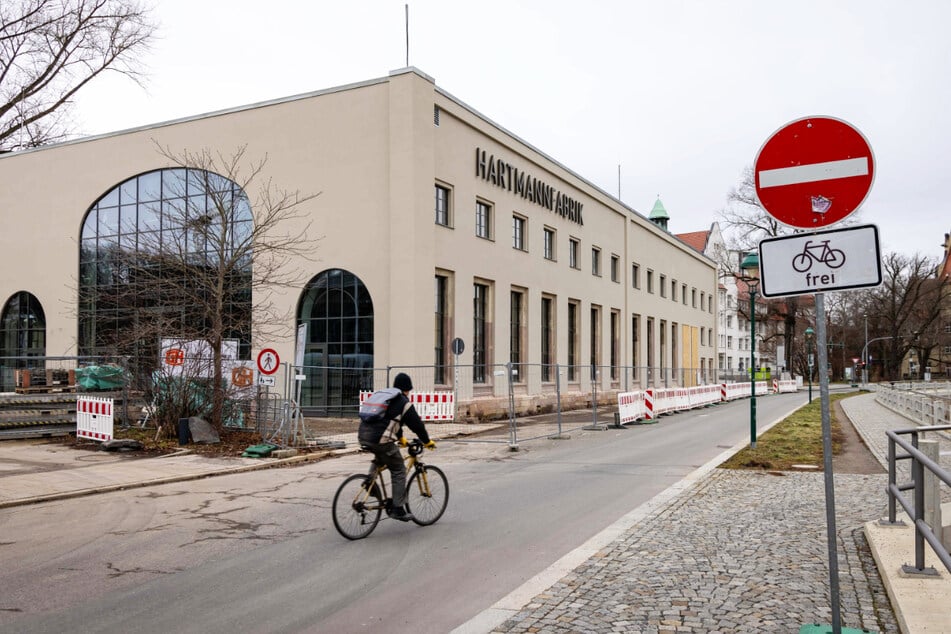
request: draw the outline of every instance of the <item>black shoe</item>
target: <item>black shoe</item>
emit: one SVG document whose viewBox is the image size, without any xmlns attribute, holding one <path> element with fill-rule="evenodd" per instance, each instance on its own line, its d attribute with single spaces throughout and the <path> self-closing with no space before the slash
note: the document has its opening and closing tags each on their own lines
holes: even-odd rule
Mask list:
<svg viewBox="0 0 951 634">
<path fill-rule="evenodd" d="M 391 510 L 386 511 L 390 517 L 399 521 L 406 522 L 411 521 L 413 518 L 412 514 L 405 510 L 405 509 L 401 507 Z"/>
</svg>

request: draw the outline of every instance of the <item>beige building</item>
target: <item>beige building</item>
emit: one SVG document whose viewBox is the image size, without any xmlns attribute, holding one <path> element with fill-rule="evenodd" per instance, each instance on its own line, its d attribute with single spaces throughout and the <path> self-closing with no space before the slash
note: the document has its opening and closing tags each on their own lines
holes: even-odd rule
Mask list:
<svg viewBox="0 0 951 634">
<path fill-rule="evenodd" d="M 241 356 L 253 359 L 263 347 L 274 348 L 284 362 L 295 359 L 294 326 L 309 324 L 305 364 L 324 367 L 426 366 L 414 370 L 418 389 L 455 386 L 461 400 L 506 400 L 509 387 L 499 368 L 513 362 L 516 395 L 533 399 L 552 393 L 557 379 L 561 390 L 585 393 L 591 389 L 591 365 L 598 366 L 597 387 L 603 394 L 653 384 L 689 385 L 715 380 L 717 264 L 601 189 L 436 86 L 434 80 L 412 67 L 379 79 L 0 156 L 0 209 L 4 210 L 0 256 L 0 357 L 109 353 L 95 338 L 121 321 L 90 304 L 76 313 L 77 285 L 91 283 L 79 268 L 108 244 L 134 249 L 134 236 L 148 230 L 145 204 L 169 197 L 170 162 L 155 149 L 158 144 L 174 152 L 206 149 L 226 155 L 245 145 L 249 159 L 268 158 L 265 175 L 282 188 L 321 195 L 306 205 L 320 246 L 315 261 L 290 262 L 311 281 L 297 291 L 278 294 L 279 308 L 291 316 L 287 336 L 275 341 L 242 341 Z M 342 388 L 311 382 L 304 403 L 352 402 L 353 394 L 329 394 Z M 458 337 L 465 344 L 456 369 L 451 342 Z"/>
</svg>

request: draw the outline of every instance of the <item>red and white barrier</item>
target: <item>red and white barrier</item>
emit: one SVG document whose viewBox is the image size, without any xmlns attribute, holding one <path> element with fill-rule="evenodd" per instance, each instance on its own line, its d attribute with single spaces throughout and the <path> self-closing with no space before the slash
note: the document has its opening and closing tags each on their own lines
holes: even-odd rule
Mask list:
<svg viewBox="0 0 951 634">
<path fill-rule="evenodd" d="M 794 393 L 798 391 L 798 384 L 796 380 L 781 380 L 775 383 L 774 381 L 775 389 L 778 393 Z"/>
<path fill-rule="evenodd" d="M 618 393 L 619 422 L 622 424 L 636 421 L 645 418 L 647 410 L 646 405 L 646 394 L 642 391 Z"/>
<path fill-rule="evenodd" d="M 618 393 L 619 420 L 622 424 L 641 419 L 654 420 L 664 414 L 696 408 L 751 395 L 751 387 L 749 382 L 741 382 L 689 387 L 663 388 L 649 388 L 644 391 Z M 764 395 L 770 392 L 768 381 L 757 381 L 755 385 L 756 395 Z M 796 381 L 780 381 L 779 387 L 780 391 L 788 387 L 785 383 L 791 383 L 794 388 Z"/>
<path fill-rule="evenodd" d="M 436 391 L 434 392 L 410 392 L 409 399 L 414 405 L 420 418 L 425 421 L 454 421 L 455 408 L 454 395 L 451 391 Z M 361 404 L 373 392 L 369 391 L 360 391 L 359 396 Z"/>
<path fill-rule="evenodd" d="M 77 438 L 84 438 L 102 441 L 107 441 L 113 439 L 114 425 L 114 399 L 88 396 L 78 396 L 77 401 Z"/>
</svg>

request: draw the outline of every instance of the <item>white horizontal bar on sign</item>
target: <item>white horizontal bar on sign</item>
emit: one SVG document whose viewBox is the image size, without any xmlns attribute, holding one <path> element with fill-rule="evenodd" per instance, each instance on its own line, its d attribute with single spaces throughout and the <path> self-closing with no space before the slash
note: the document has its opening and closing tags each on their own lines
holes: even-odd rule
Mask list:
<svg viewBox="0 0 951 634">
<path fill-rule="evenodd" d="M 869 171 L 868 165 L 869 157 L 859 157 L 861 158 L 848 159 L 803 165 L 791 167 L 759 171 L 759 186 L 763 188 L 805 183 L 842 178 L 868 175 Z"/>
</svg>

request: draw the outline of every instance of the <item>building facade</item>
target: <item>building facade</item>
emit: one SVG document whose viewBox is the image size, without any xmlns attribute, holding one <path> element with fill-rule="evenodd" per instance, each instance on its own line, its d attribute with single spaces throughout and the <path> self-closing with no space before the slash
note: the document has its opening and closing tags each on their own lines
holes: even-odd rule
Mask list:
<svg viewBox="0 0 951 634">
<path fill-rule="evenodd" d="M 0 300 L 4 304 L 0 357 L 104 353 L 101 335 L 122 321 L 122 313 L 82 299 L 84 285 L 102 284 L 104 253 L 141 248 L 167 217 L 151 211 L 188 198 L 190 172 L 177 170 L 156 148 L 179 152 L 206 149 L 226 156 L 240 148 L 251 158 L 268 157 L 262 176 L 286 189 L 320 194 L 307 204 L 308 216 L 286 230 L 293 235 L 309 219 L 320 246 L 312 259 L 287 262 L 310 281 L 298 289 L 275 291 L 274 301 L 287 318 L 286 337 L 240 342 L 240 356 L 253 359 L 262 348 L 273 348 L 285 362 L 295 359 L 297 325 L 308 325 L 303 351 L 306 366 L 416 367 L 418 389 L 457 388 L 461 401 L 504 401 L 510 389 L 498 370 L 511 362 L 516 394 L 537 403 L 554 389 L 610 393 L 655 384 L 690 385 L 717 380 L 717 264 L 550 157 L 436 86 L 432 77 L 408 67 L 384 78 L 0 156 L 0 205 L 5 215 L 0 255 Z M 351 399 L 310 376 L 305 400 Z M 237 235 L 253 226 L 256 200 L 246 195 L 246 206 L 233 220 Z M 231 197 L 243 194 L 227 183 Z"/>
</svg>

